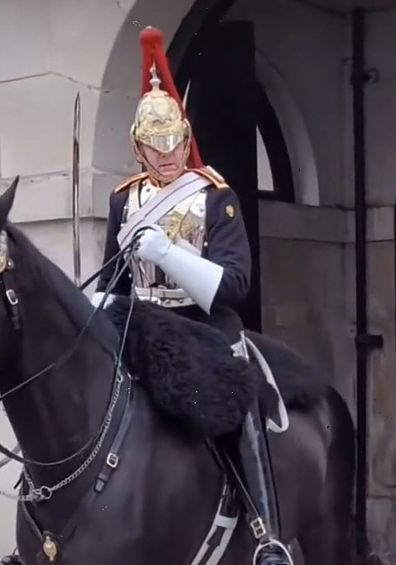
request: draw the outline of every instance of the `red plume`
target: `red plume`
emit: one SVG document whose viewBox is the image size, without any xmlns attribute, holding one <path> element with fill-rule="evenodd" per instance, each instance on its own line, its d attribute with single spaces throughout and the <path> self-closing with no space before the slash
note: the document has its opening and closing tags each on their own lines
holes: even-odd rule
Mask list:
<svg viewBox="0 0 396 565">
<path fill-rule="evenodd" d="M 184 117 L 187 117 L 172 77 L 164 48 L 163 34 L 158 28 L 148 27 L 140 33 L 140 40 L 143 56 L 143 66 L 142 93 L 143 95 L 151 90 L 150 80 L 151 78 L 151 69 L 154 63 L 161 80 L 161 87 L 173 98 L 177 101 Z M 191 151 L 188 165 L 192 168 L 201 168 L 203 164 L 194 136 L 192 138 Z"/>
</svg>

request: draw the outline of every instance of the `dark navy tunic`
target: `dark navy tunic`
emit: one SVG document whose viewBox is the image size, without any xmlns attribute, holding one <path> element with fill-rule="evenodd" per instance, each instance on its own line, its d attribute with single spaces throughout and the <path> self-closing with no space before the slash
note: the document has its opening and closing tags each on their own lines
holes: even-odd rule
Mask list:
<svg viewBox="0 0 396 565">
<path fill-rule="evenodd" d="M 218 289 L 213 301 L 210 317 L 196 305 L 172 308 L 175 312 L 218 327 L 228 335 L 231 343 L 237 342 L 243 325 L 235 311 L 243 302 L 249 290 L 251 271 L 251 255 L 246 230 L 237 196 L 231 188 L 219 188 L 212 184 L 206 188 L 205 240 L 202 250 L 203 257 L 223 267 L 223 275 Z M 131 185 L 124 185 L 120 191 L 114 191 L 110 197 L 110 210 L 107 225 L 107 232 L 103 263 L 104 264 L 119 251 L 117 236 L 125 219 L 124 213 L 129 195 L 129 190 L 134 189 L 141 190 L 144 183 L 140 180 L 138 188 Z M 112 292 L 116 294 L 130 295 L 131 291 L 132 277 L 129 270 L 125 270 Z M 116 263 L 114 261 L 100 276 L 96 290 L 104 292 L 114 273 Z"/>
</svg>

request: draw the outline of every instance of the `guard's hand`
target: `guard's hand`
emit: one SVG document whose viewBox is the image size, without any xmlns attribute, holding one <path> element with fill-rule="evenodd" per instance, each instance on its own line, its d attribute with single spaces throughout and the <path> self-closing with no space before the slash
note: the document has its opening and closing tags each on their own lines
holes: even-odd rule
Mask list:
<svg viewBox="0 0 396 565">
<path fill-rule="evenodd" d="M 140 237 L 136 253 L 138 258 L 158 266 L 167 254 L 171 245 L 171 242 L 161 228 L 157 225 L 153 224 L 153 225 L 148 226 Z"/>
</svg>

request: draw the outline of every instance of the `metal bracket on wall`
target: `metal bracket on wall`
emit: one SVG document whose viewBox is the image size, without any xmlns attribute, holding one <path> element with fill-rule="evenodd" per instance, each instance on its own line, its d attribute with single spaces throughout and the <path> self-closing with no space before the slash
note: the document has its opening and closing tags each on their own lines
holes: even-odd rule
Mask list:
<svg viewBox="0 0 396 565">
<path fill-rule="evenodd" d="M 363 69 L 362 71 L 352 70 L 350 77 L 351 84 L 375 84 L 379 82 L 380 78 L 379 70 L 376 68 L 372 68 L 368 69 Z"/>
<path fill-rule="evenodd" d="M 363 346 L 368 349 L 379 349 L 383 348 L 383 334 L 360 334 L 355 337 L 355 344 L 358 346 Z"/>
</svg>

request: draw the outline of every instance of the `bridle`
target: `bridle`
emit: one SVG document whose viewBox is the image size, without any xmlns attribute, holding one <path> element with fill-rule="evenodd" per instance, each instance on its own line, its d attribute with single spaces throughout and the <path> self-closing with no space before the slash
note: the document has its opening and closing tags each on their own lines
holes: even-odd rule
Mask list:
<svg viewBox="0 0 396 565">
<path fill-rule="evenodd" d="M 30 465 L 38 467 L 55 467 L 72 461 L 91 448 L 90 453 L 83 463 L 68 477 L 51 487 L 44 486 L 35 488 L 25 468 L 24 476 L 30 489 L 28 495 L 13 496 L 3 492 L 0 493 L 9 497 L 21 500 L 36 501 L 49 500 L 54 492 L 65 486 L 81 475 L 99 452 L 111 423 L 116 405 L 120 395 L 122 383 L 127 382 L 128 399 L 130 392 L 130 384 L 133 378 L 122 368 L 122 358 L 133 307 L 133 299 L 132 299 L 118 352 L 114 351 L 114 373 L 111 397 L 106 412 L 99 430 L 95 437 L 91 438 L 77 451 L 68 457 L 56 461 L 44 462 L 19 456 L 15 452 L 0 444 L 0 452 L 7 457 L 24 465 Z M 3 229 L 0 233 L 0 297 L 4 302 L 14 329 L 19 335 L 22 331 L 22 318 L 19 306 L 19 300 L 13 284 L 16 266 L 14 261 L 10 256 L 7 231 Z M 70 347 L 54 361 L 17 385 L 0 395 L 0 402 L 37 380 L 41 376 L 59 368 L 74 354 L 100 306 L 94 310 Z M 96 279 L 107 266 L 117 260 L 115 273 L 107 288 L 102 302 L 103 304 L 120 277 L 128 266 L 128 261 L 119 269 L 119 261 L 122 255 L 132 253 L 136 245 L 137 237 L 126 249 L 119 252 L 104 265 L 79 288 L 83 289 Z"/>
<path fill-rule="evenodd" d="M 2 290 L 6 302 L 6 306 L 10 313 L 10 317 L 15 330 L 20 332 L 21 328 L 21 318 L 18 305 L 20 304 L 12 283 L 12 272 L 15 267 L 14 261 L 10 258 L 8 248 L 8 238 L 6 230 L 2 230 L 0 233 L 0 290 Z"/>
</svg>

